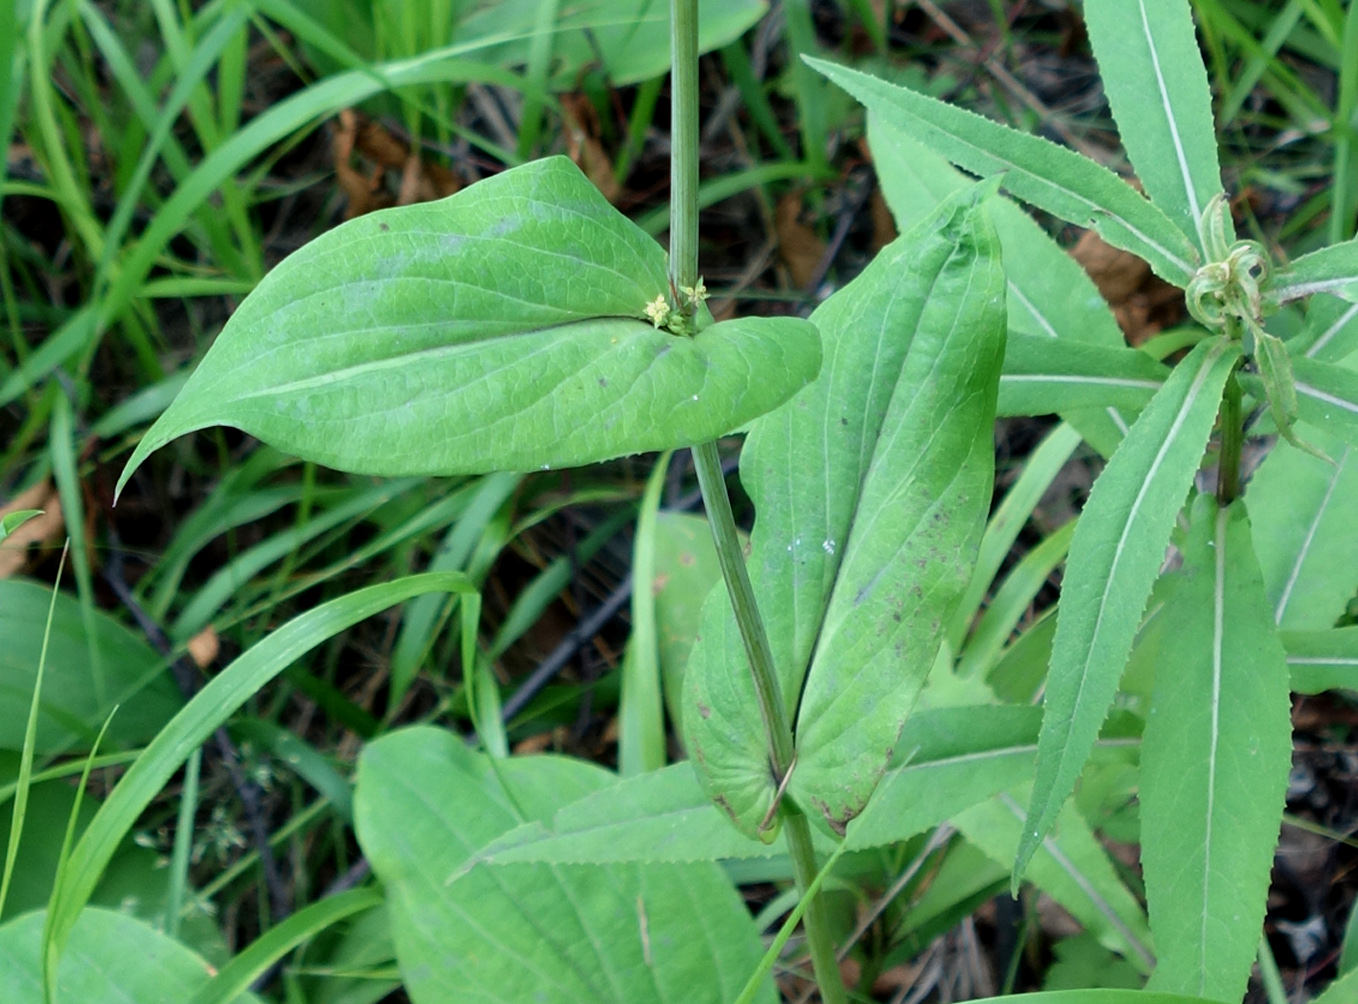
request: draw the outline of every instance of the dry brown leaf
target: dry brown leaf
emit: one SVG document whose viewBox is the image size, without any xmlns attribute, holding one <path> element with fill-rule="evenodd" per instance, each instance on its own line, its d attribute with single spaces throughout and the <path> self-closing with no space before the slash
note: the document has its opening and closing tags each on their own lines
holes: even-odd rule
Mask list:
<svg viewBox="0 0 1358 1004">
<path fill-rule="evenodd" d="M 898 232 L 894 218 L 879 187 L 872 192 L 869 201 L 869 211 L 873 229 L 872 248 L 874 254 L 896 239 Z"/>
<path fill-rule="evenodd" d="M 345 219 L 352 219 L 391 204 L 390 198 L 381 187 L 383 168 L 379 165 L 368 177 L 351 165 L 361 121 L 356 113 L 347 109 L 341 111 L 333 142 L 333 156 L 336 179 L 346 198 Z"/>
<path fill-rule="evenodd" d="M 775 228 L 779 243 L 779 252 L 790 273 L 794 286 L 805 289 L 815 277 L 827 248 L 812 228 L 800 221 L 802 206 L 800 192 L 791 192 L 781 198 L 778 203 L 775 216 Z"/>
<path fill-rule="evenodd" d="M 1137 256 L 1109 245 L 1093 231 L 1086 231 L 1071 251 L 1072 256 L 1082 265 L 1112 309 L 1115 317 L 1130 344 L 1139 346 L 1168 326 L 1178 321 L 1183 311 L 1183 293 L 1153 274 L 1148 265 Z"/>
<path fill-rule="evenodd" d="M 590 180 L 611 203 L 616 203 L 623 189 L 617 179 L 615 169 L 598 138 L 599 126 L 594 107 L 585 96 L 563 96 L 561 102 L 566 129 L 567 152 L 570 157 Z"/>
<path fill-rule="evenodd" d="M 337 180 L 347 199 L 346 219 L 393 205 L 407 205 L 435 200 L 455 193 L 461 188 L 456 174 L 444 165 L 428 163 L 411 151 L 409 145 L 392 134 L 382 125 L 351 109 L 339 112 L 333 148 Z M 384 184 L 387 170 L 400 172 L 398 195 L 394 200 Z M 362 167 L 371 163 L 371 169 L 366 174 Z M 356 158 L 361 167 L 353 166 Z"/>
<path fill-rule="evenodd" d="M 1106 301 L 1114 307 L 1126 302 L 1142 285 L 1151 274 L 1149 266 L 1141 259 L 1135 255 L 1107 244 L 1095 231 L 1085 231 L 1070 253 L 1087 272 Z"/>
<path fill-rule="evenodd" d="M 0 579 L 11 577 L 23 569 L 28 559 L 28 549 L 32 544 L 53 543 L 61 539 L 64 529 L 64 524 L 59 497 L 48 482 L 41 482 L 22 492 L 7 504 L 0 507 L 0 519 L 12 512 L 29 509 L 41 510 L 42 514 L 27 521 L 10 534 L 0 546 Z"/>
<path fill-rule="evenodd" d="M 200 669 L 205 669 L 215 661 L 220 649 L 220 640 L 213 626 L 209 625 L 190 639 L 186 646 L 189 655 Z"/>
</svg>

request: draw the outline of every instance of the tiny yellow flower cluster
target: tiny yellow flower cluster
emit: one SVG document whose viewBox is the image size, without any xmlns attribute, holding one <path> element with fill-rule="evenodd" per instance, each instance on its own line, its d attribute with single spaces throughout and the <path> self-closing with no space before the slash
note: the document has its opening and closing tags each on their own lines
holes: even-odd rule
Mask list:
<svg viewBox="0 0 1358 1004">
<path fill-rule="evenodd" d="M 643 312 L 656 329 L 664 328 L 677 335 L 691 334 L 691 320 L 684 311 L 677 310 L 670 305 L 664 294 L 658 294 L 654 300 L 644 305 Z M 689 311 L 695 311 L 708 297 L 708 292 L 701 277 L 694 286 L 686 286 L 679 288 Z"/>
</svg>

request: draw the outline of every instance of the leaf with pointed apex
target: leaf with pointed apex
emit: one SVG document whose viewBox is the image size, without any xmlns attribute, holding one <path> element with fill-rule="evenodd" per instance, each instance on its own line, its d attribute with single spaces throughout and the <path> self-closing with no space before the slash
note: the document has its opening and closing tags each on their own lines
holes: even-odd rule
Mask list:
<svg viewBox="0 0 1358 1004">
<path fill-rule="evenodd" d="M 1211 93 L 1196 37 L 1189 0 L 1086 0 L 1083 11 L 1090 40 L 1119 133 L 1137 175 L 1151 199 L 1202 249 L 1198 229 L 1210 200 L 1223 192 L 1211 106 Z"/>
<path fill-rule="evenodd" d="M 1317 293 L 1329 293 L 1352 302 L 1358 302 L 1358 237 L 1348 241 L 1323 248 L 1296 259 L 1287 269 L 1275 274 L 1265 293 L 1266 301 L 1278 305 Z"/>
<path fill-rule="evenodd" d="M 989 207 L 1001 243 L 1006 282 L 1006 301 L 1010 335 L 1023 334 L 1070 342 L 1089 343 L 1108 348 L 1125 348 L 1125 339 L 1110 309 L 1083 268 L 1038 225 L 1024 209 L 1008 198 L 996 198 Z M 936 151 L 914 140 L 905 129 L 880 114 L 869 111 L 868 130 L 874 163 L 885 197 L 902 233 L 934 212 L 940 200 L 972 183 Z M 1127 428 L 1123 417 L 1101 400 L 1098 408 L 1063 415 L 1103 456 L 1111 456 Z M 1007 394 L 1001 383 L 1001 408 Z"/>
<path fill-rule="evenodd" d="M 0 518 L 0 543 L 27 521 L 43 514 L 42 510 L 27 509 L 10 512 Z"/>
<path fill-rule="evenodd" d="M 766 625 L 789 716 L 796 712 L 798 759 L 789 788 L 798 803 L 825 814 L 840 827 L 861 808 L 888 762 L 892 745 L 939 646 L 942 621 L 964 587 L 991 495 L 993 403 L 1003 348 L 1003 281 L 994 234 L 978 202 L 994 187 L 981 185 L 949 198 L 936 214 L 883 251 L 860 277 L 821 306 L 813 316 L 826 344 L 826 364 L 819 379 L 787 405 L 755 422 L 741 458 L 742 478 L 757 510 L 749 562 L 756 599 Z M 755 835 L 775 798 L 753 684 L 725 590 L 709 595 L 687 672 L 684 723 L 687 746 L 707 789 L 747 834 Z"/>
<path fill-rule="evenodd" d="M 1291 760 L 1291 724 L 1287 666 L 1252 549 L 1251 532 L 1243 501 L 1219 510 L 1213 497 L 1203 495 L 1195 502 L 1189 535 L 1183 546 L 1184 568 L 1167 615 L 1166 631 L 1176 644 L 1160 646 L 1151 711 L 1143 738 L 1141 783 L 1142 859 L 1152 925 L 1160 953 L 1149 987 L 1238 1003 L 1244 993 L 1258 948 Z"/>
<path fill-rule="evenodd" d="M 1178 366 L 1142 414 L 1094 486 L 1075 531 L 1062 588 L 1060 612 L 1045 693 L 1044 723 L 1039 745 L 1037 778 L 1015 864 L 1015 883 L 1072 790 L 1115 695 L 1145 603 L 1160 568 L 1175 518 L 1188 492 L 1214 424 L 1223 388 L 1240 355 L 1238 346 L 1221 338 L 1200 343 Z"/>
<path fill-rule="evenodd" d="M 494 865 L 528 862 L 599 864 L 619 862 L 679 862 L 765 858 L 787 854 L 782 837 L 769 844 L 740 835 L 706 797 L 689 763 L 676 765 L 623 781 L 560 808 L 548 821 L 525 823 L 484 847 L 476 858 Z M 900 738 L 898 765 L 889 769 L 867 809 L 849 825 L 846 842 L 849 849 L 863 849 L 902 841 L 1003 790 L 1030 781 L 1041 712 L 1026 706 L 971 706 L 920 712 L 912 716 Z M 817 829 L 812 836 L 821 851 L 834 851 L 835 844 Z"/>
<path fill-rule="evenodd" d="M 997 415 L 1043 415 L 1074 409 L 1106 407 L 1140 409 L 1148 403 L 1163 384 L 1170 370 L 1147 354 L 1137 350 L 1011 333 L 1008 338 L 1003 373 L 1000 380 Z"/>
<path fill-rule="evenodd" d="M 394 940 L 406 990 L 415 1004 L 452 1001 L 492 1004 L 597 1002 L 604 1004 L 723 1002 L 734 999 L 763 953 L 751 916 L 716 864 L 616 864 L 606 869 L 540 863 L 489 865 L 477 858 L 481 849 L 523 823 L 549 821 L 561 808 L 614 787 L 617 778 L 591 763 L 559 757 L 516 757 L 497 761 L 471 750 L 453 732 L 418 726 L 390 734 L 367 746 L 360 760 L 355 795 L 355 822 L 359 842 L 386 890 Z M 756 999 L 764 1004 L 774 1001 L 772 982 L 767 980 Z"/>
<path fill-rule="evenodd" d="M 1161 277 L 1178 286 L 1186 286 L 1196 272 L 1199 255 L 1190 240 L 1167 215 L 1106 168 L 1085 157 L 1040 138 L 1013 130 L 976 114 L 842 66 L 805 56 L 806 61 L 862 102 L 870 110 L 899 125 L 967 171 L 984 176 L 1003 174 L 1003 186 L 1017 197 L 1077 225 L 1095 229 L 1107 242 L 1143 257 Z"/>
<path fill-rule="evenodd" d="M 1297 419 L 1298 403 L 1294 373 L 1286 347 L 1280 338 L 1256 327 L 1252 332 L 1255 344 L 1254 359 L 1270 410 L 1279 434 L 1287 443 L 1329 463 L 1331 459 L 1316 447 L 1299 437 L 1293 429 Z"/>
<path fill-rule="evenodd" d="M 280 449 L 329 466 L 360 473 L 437 475 L 580 465 L 627 454 L 711 440 L 776 406 L 814 377 L 820 362 L 815 327 L 795 318 L 750 318 L 710 325 L 694 338 L 676 336 L 647 322 L 645 307 L 668 290 L 664 253 L 655 242 L 613 208 L 569 160 L 558 156 L 504 172 L 444 200 L 366 215 L 323 235 L 281 263 L 240 306 L 175 401 L 145 436 L 122 474 L 119 489 L 150 452 L 184 433 L 216 424 L 234 425 Z"/>
<path fill-rule="evenodd" d="M 1029 879 L 1077 918 L 1089 930 L 1097 934 L 1104 945 L 1122 953 L 1144 973 L 1155 963 L 1150 951 L 1150 931 L 1139 903 L 1120 879 L 1100 842 L 1073 806 L 1065 806 L 1061 812 L 1055 832 L 1042 841 L 1033 858 Z M 1023 820 L 1023 806 L 1013 795 L 1003 793 L 954 817 L 954 824 L 965 838 L 999 863 L 1007 862 L 1018 844 Z"/>
<path fill-rule="evenodd" d="M 1358 520 L 1358 449 L 1323 431 L 1302 426 L 1302 433 L 1335 459 L 1329 463 L 1279 441 L 1249 481 L 1248 494 L 1255 548 L 1275 622 L 1285 630 L 1321 630 L 1333 627 L 1358 589 L 1358 535 L 1352 531 Z"/>
</svg>

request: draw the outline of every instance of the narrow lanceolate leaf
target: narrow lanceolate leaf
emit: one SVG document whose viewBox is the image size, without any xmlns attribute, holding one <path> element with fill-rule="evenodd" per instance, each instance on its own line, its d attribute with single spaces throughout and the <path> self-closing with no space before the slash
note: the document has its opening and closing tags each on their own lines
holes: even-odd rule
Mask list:
<svg viewBox="0 0 1358 1004">
<path fill-rule="evenodd" d="M 1137 350 L 1058 340 L 1042 336 L 1009 334 L 996 413 L 1003 415 L 1038 415 L 1105 406 L 1134 409 L 1144 407 L 1158 391 L 1168 375 L 1168 369 L 1150 356 Z"/>
<path fill-rule="evenodd" d="M 817 381 L 788 404 L 754 423 L 742 455 L 741 474 L 757 514 L 751 538 L 750 574 L 791 718 L 805 689 L 798 727 L 799 761 L 792 778 L 796 797 L 823 801 L 841 825 L 870 793 L 937 647 L 938 620 L 966 582 L 966 567 L 989 502 L 993 402 L 1003 346 L 1003 284 L 993 234 L 977 203 L 987 189 L 980 185 L 947 200 L 937 213 L 884 250 L 858 279 L 824 303 L 813 316 L 825 342 L 827 362 Z M 770 775 L 756 696 L 726 591 L 710 593 L 686 673 L 683 721 L 688 750 L 708 792 L 747 835 L 757 833 L 778 793 Z M 852 763 L 845 774 L 834 773 L 836 761 Z M 813 653 L 820 662 L 806 680 Z"/>
<path fill-rule="evenodd" d="M 1297 412 L 1302 421 L 1321 428 L 1352 445 L 1358 445 L 1358 372 L 1345 366 L 1323 363 L 1303 356 L 1292 360 L 1297 400 Z"/>
<path fill-rule="evenodd" d="M 1062 588 L 1060 612 L 1045 693 L 1044 721 L 1039 746 L 1037 778 L 1015 865 L 1016 880 L 1073 788 L 1114 697 L 1144 607 L 1160 567 L 1175 518 L 1192 481 L 1213 426 L 1224 385 L 1239 356 L 1239 348 L 1223 339 L 1201 343 L 1183 360 L 1143 412 L 1096 483 L 1075 532 Z"/>
<path fill-rule="evenodd" d="M 1289 268 L 1275 276 L 1266 293 L 1267 299 L 1277 305 L 1316 293 L 1327 293 L 1358 303 L 1358 237 L 1346 242 L 1330 246 L 1303 256 L 1294 261 Z"/>
<path fill-rule="evenodd" d="M 1333 458 L 1331 463 L 1279 441 L 1251 478 L 1248 493 L 1255 548 L 1275 622 L 1284 630 L 1321 630 L 1333 627 L 1358 589 L 1358 535 L 1353 532 L 1358 519 L 1358 449 L 1318 429 L 1302 426 L 1299 433 Z"/>
<path fill-rule="evenodd" d="M 1142 862 L 1159 961 L 1150 988 L 1238 1003 L 1244 993 L 1261 935 L 1270 875 L 1283 808 L 1291 755 L 1290 705 L 1287 666 L 1252 548 L 1251 533 L 1243 502 L 1219 511 L 1212 497 L 1199 498 L 1185 546 L 1182 580 L 1168 611 L 1166 631 L 1175 644 L 1161 646 L 1151 710 L 1143 741 L 1141 786 Z"/>
<path fill-rule="evenodd" d="M 743 319 L 712 325 L 695 338 L 677 336 L 646 321 L 646 306 L 669 292 L 662 249 L 614 209 L 568 159 L 552 158 L 500 174 L 445 200 L 364 216 L 323 235 L 281 263 L 239 308 L 176 400 L 141 441 L 119 484 L 155 449 L 183 433 L 215 424 L 233 425 L 295 455 L 344 470 L 382 475 L 470 473 L 574 465 L 710 439 L 770 410 L 814 377 L 820 361 L 815 328 L 797 319 Z"/>
<path fill-rule="evenodd" d="M 1004 174 L 1003 186 L 1017 197 L 1077 225 L 1095 229 L 1107 242 L 1143 257 L 1159 275 L 1175 285 L 1186 286 L 1196 271 L 1198 254 L 1192 242 L 1167 215 L 1107 169 L 1089 159 L 1040 138 L 1013 130 L 976 114 L 845 67 L 806 57 L 809 63 L 886 120 L 895 123 L 967 171 L 984 176 Z"/>
<path fill-rule="evenodd" d="M 1133 166 L 1150 199 L 1202 247 L 1199 237 L 1199 224 L 1210 200 L 1222 191 L 1209 84 L 1197 42 L 1188 0 L 1087 0 L 1083 15 L 1121 139 Z"/>
<path fill-rule="evenodd" d="M 1313 694 L 1335 689 L 1358 690 L 1358 627 L 1345 627 L 1336 629 L 1309 631 L 1281 631 L 1280 635 L 1287 657 L 1291 689 L 1301 693 Z"/>
</svg>

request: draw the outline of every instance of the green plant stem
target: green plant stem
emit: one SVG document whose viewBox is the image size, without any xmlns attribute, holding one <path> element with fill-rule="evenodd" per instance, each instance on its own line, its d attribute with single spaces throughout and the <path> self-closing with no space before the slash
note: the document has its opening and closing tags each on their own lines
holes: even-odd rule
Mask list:
<svg viewBox="0 0 1358 1004">
<path fill-rule="evenodd" d="M 1230 504 L 1240 495 L 1240 462 L 1244 436 L 1243 432 L 1242 393 L 1236 377 L 1233 373 L 1228 379 L 1223 396 L 1223 401 L 1220 414 L 1221 442 L 1217 494 L 1219 504 L 1224 507 Z"/>
<path fill-rule="evenodd" d="M 792 764 L 793 739 L 767 635 L 759 615 L 741 549 L 715 443 L 709 442 L 694 447 L 692 452 L 722 571 L 755 683 L 773 771 L 781 781 Z"/>
<path fill-rule="evenodd" d="M 781 783 L 794 763 L 794 742 L 769 643 L 757 607 L 740 546 L 715 442 L 694 446 L 693 456 L 722 571 L 755 682 L 772 769 Z M 697 221 L 699 120 L 698 89 L 698 0 L 671 0 L 672 101 L 671 146 L 670 270 L 675 292 L 696 286 L 699 274 Z M 803 921 L 811 949 L 814 972 L 825 1004 L 848 1004 L 835 955 L 835 948 L 819 894 L 810 888 L 817 875 L 816 859 L 807 818 L 784 803 L 785 830 L 799 893 L 807 902 Z M 696 306 L 677 296 L 680 310 L 690 311 Z"/>
<path fill-rule="evenodd" d="M 823 1004 L 848 1004 L 836 955 L 836 945 L 831 933 L 823 897 L 816 891 L 808 903 L 802 919 L 815 975 Z M 798 889 L 805 896 L 818 871 L 809 822 L 801 812 L 790 806 L 784 809 L 784 829 Z"/>
<path fill-rule="evenodd" d="M 698 24 L 698 0 L 671 0 L 671 99 L 672 103 L 671 128 L 670 270 L 675 292 L 684 287 L 694 287 L 698 278 L 698 181 L 699 177 Z M 688 313 L 693 308 L 681 298 L 678 307 Z"/>
</svg>

